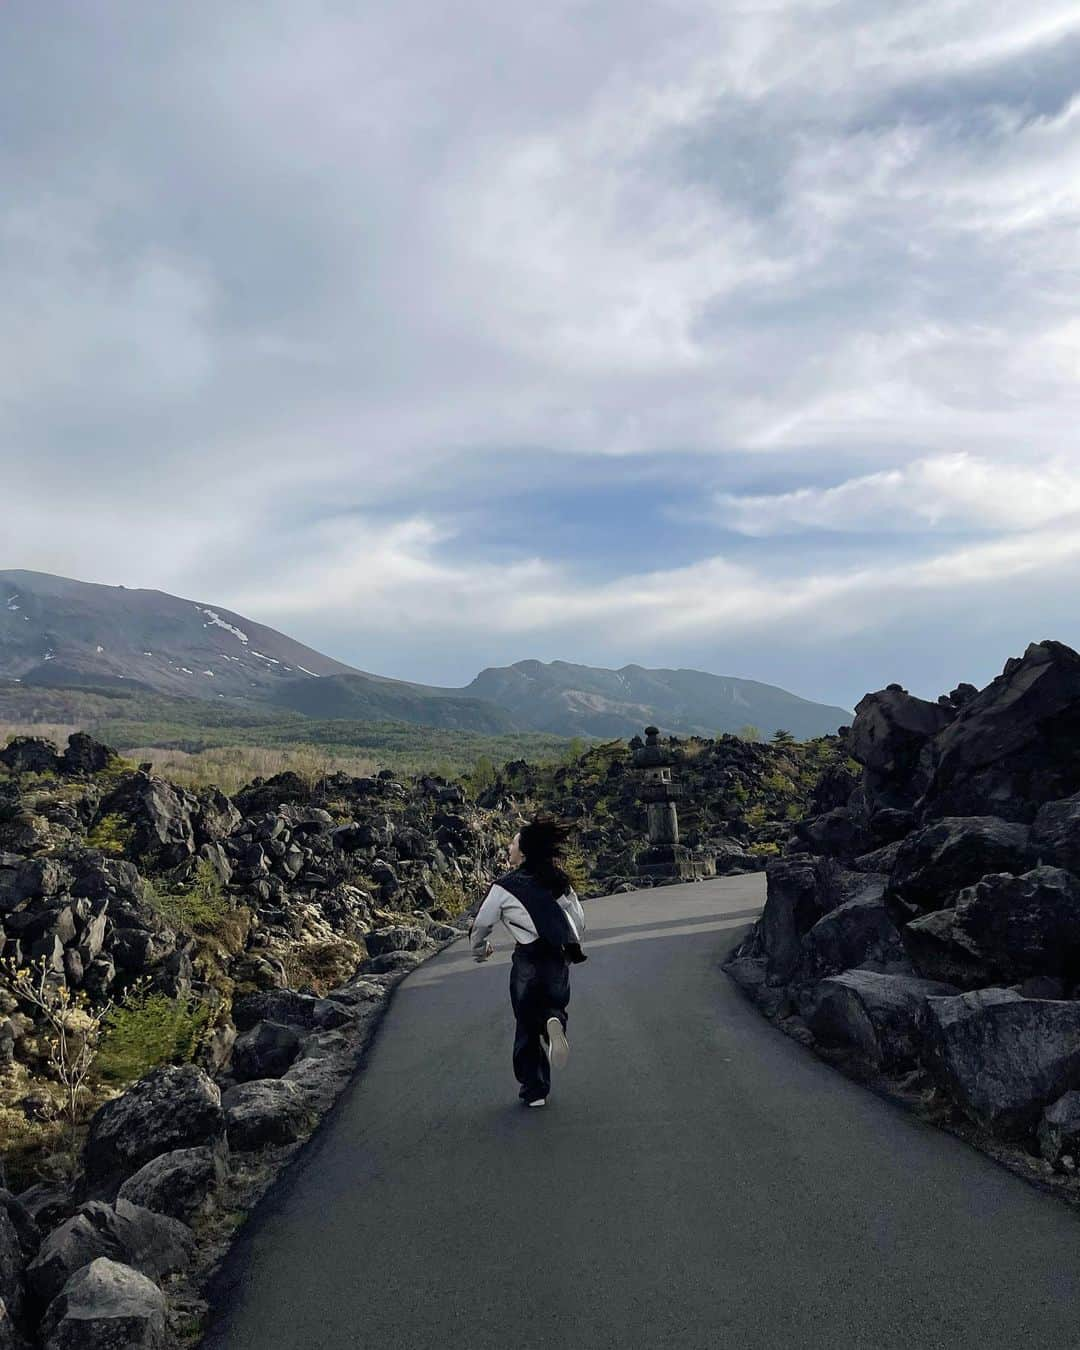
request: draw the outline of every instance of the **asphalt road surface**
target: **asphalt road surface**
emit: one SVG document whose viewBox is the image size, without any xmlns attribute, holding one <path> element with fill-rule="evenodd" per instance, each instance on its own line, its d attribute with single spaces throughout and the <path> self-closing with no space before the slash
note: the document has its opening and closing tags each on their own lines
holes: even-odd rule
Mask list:
<svg viewBox="0 0 1080 1350">
<path fill-rule="evenodd" d="M 245 1226 L 218 1283 L 207 1350 L 316 1350 L 321 1347 L 378 1347 L 382 1350 L 643 1350 L 664 1347 L 753 1350 L 1080 1348 L 1080 1219 L 948 1134 L 939 1133 L 845 1079 L 760 1018 L 718 967 L 764 901 L 763 877 L 749 876 L 665 887 L 585 901 L 587 963 L 571 968 L 570 1059 L 542 1110 L 521 1106 L 512 1072 L 508 934 L 496 929 L 497 957 L 479 966 L 459 941 L 413 972 L 398 988 L 362 1071 L 309 1145 Z"/>
</svg>

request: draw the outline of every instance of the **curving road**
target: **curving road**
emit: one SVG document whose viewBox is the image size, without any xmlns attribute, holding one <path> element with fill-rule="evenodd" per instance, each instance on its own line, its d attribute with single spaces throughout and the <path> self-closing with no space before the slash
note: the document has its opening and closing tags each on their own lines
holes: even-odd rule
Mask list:
<svg viewBox="0 0 1080 1350">
<path fill-rule="evenodd" d="M 417 969 L 397 989 L 366 1065 L 299 1159 L 248 1222 L 221 1275 L 206 1350 L 458 1350 L 658 1349 L 821 1350 L 985 1350 L 1080 1346 L 1080 1225 L 1073 1213 L 964 1145 L 854 1085 L 760 1018 L 718 967 L 764 901 L 764 878 L 751 875 L 648 890 L 586 901 L 588 963 L 571 969 L 570 1058 L 544 1110 L 522 1108 L 510 1065 L 509 938 L 502 934 L 497 959 L 476 966 L 460 941 Z"/>
</svg>

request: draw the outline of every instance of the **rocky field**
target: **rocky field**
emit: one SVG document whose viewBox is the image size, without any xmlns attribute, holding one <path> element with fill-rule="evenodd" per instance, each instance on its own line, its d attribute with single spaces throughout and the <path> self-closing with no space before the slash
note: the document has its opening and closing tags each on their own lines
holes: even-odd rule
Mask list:
<svg viewBox="0 0 1080 1350">
<path fill-rule="evenodd" d="M 559 769 L 510 760 L 478 795 L 437 775 L 398 781 L 388 769 L 368 778 L 336 773 L 310 782 L 290 772 L 251 783 L 230 797 L 215 788 L 186 791 L 78 732 L 63 750 L 39 737 L 15 737 L 0 752 L 0 916 L 4 940 L 0 981 L 0 1125 L 4 1154 L 0 1210 L 0 1346 L 171 1346 L 196 1340 L 205 1309 L 200 1290 L 251 1206 L 301 1144 L 358 1065 L 397 982 L 419 962 L 459 936 L 504 861 L 507 844 L 524 815 L 545 806 L 579 821 L 571 871 L 581 897 L 637 887 L 633 855 L 644 844 L 645 810 L 637 800 L 630 741 L 601 744 Z M 728 737 L 675 741 L 676 776 L 685 786 L 684 840 L 724 872 L 760 869 L 780 848 L 795 820 L 851 791 L 855 767 L 841 738 L 759 744 Z"/>
<path fill-rule="evenodd" d="M 1074 1199 L 1080 1151 L 1080 655 L 1061 643 L 1033 643 L 982 691 L 963 684 L 935 703 L 915 698 L 897 685 L 864 696 L 844 740 L 863 770 L 855 788 L 797 824 L 780 856 L 767 864 L 767 902 L 761 918 L 724 967 L 767 1017 L 842 1068 L 963 1136 L 1027 1176 Z"/>
</svg>

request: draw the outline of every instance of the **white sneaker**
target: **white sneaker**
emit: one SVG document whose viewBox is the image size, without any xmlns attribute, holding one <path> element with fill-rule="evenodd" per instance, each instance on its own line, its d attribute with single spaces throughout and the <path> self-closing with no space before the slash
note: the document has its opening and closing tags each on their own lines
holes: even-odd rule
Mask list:
<svg viewBox="0 0 1080 1350">
<path fill-rule="evenodd" d="M 542 1107 L 546 1105 L 546 1098 L 542 1098 L 526 1103 L 530 1107 Z"/>
<path fill-rule="evenodd" d="M 566 1064 L 569 1052 L 569 1046 L 560 1019 L 552 1015 L 547 1021 L 547 1039 L 541 1038 L 541 1043 L 544 1047 L 550 1063 L 553 1068 L 562 1069 Z"/>
</svg>

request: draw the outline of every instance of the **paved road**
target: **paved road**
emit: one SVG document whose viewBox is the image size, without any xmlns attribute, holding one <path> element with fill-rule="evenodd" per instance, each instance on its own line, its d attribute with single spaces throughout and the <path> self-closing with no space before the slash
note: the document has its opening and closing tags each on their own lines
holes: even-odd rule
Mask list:
<svg viewBox="0 0 1080 1350">
<path fill-rule="evenodd" d="M 374 1346 L 382 1350 L 659 1350 L 788 1350 L 1080 1348 L 1080 1223 L 1070 1211 L 971 1150 L 844 1079 L 757 1016 L 717 966 L 763 902 L 762 878 L 754 875 L 586 901 L 588 963 L 571 969 L 570 1058 L 544 1110 L 522 1108 L 510 1065 L 509 938 L 502 936 L 497 959 L 477 966 L 458 942 L 410 975 L 398 988 L 367 1065 L 300 1159 L 246 1227 L 224 1274 L 206 1350 L 311 1350 Z"/>
</svg>

